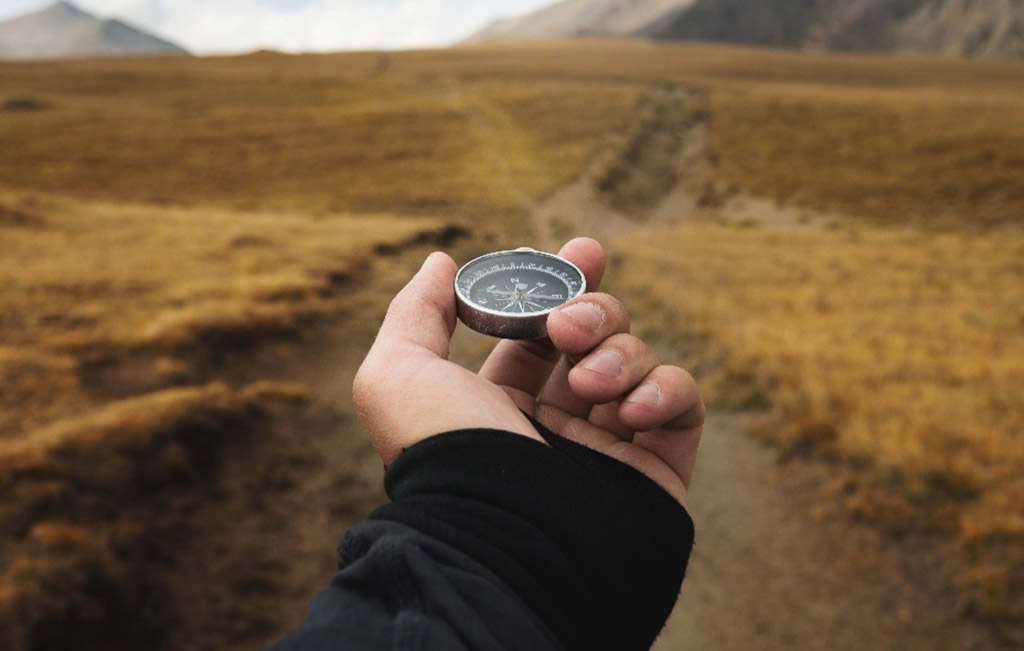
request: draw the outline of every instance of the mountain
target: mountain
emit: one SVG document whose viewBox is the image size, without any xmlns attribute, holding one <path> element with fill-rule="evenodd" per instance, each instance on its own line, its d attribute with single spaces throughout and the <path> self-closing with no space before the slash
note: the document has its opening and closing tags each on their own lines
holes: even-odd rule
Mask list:
<svg viewBox="0 0 1024 651">
<path fill-rule="evenodd" d="M 1024 0 L 565 0 L 524 16 L 498 21 L 471 37 L 467 42 L 502 40 L 528 40 L 585 36 L 636 37 L 675 40 L 703 40 L 811 50 L 895 52 L 1005 58 L 1024 58 Z"/>
<path fill-rule="evenodd" d="M 476 43 L 494 41 L 547 39 L 580 36 L 632 36 L 658 19 L 693 5 L 694 0 L 565 0 L 520 17 L 500 19 L 468 38 L 464 43 Z"/>
<path fill-rule="evenodd" d="M 845 51 L 909 52 L 913 53 L 1016 58 L 1024 56 L 1024 0 L 698 0 L 688 11 L 650 25 L 641 31 L 642 35 L 665 39 L 692 39 L 726 41 L 759 45 Z"/>
<path fill-rule="evenodd" d="M 897 41 L 902 49 L 953 55 L 984 56 L 1006 58 L 1024 58 L 1024 0 L 949 0 L 945 2 L 929 2 L 900 24 L 897 30 Z"/>
<path fill-rule="evenodd" d="M 41 10 L 0 23 L 0 59 L 40 59 L 172 55 L 188 55 L 187 51 L 171 42 L 155 37 L 116 19 L 103 20 L 81 10 L 67 2 L 59 2 Z"/>
<path fill-rule="evenodd" d="M 641 29 L 641 34 L 655 38 L 675 40 L 700 40 L 723 41 L 778 47 L 794 47 L 802 45 L 819 12 L 820 5 L 824 4 L 823 0 L 697 0 L 687 11 L 663 18 Z"/>
</svg>

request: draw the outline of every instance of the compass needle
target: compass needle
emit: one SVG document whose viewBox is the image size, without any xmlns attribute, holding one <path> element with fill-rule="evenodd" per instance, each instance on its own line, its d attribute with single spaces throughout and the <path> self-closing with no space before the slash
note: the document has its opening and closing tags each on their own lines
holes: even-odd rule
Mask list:
<svg viewBox="0 0 1024 651">
<path fill-rule="evenodd" d="M 546 319 L 548 314 L 560 305 L 581 295 L 586 291 L 586 280 L 579 268 L 569 261 L 555 255 L 525 248 L 490 253 L 470 261 L 460 269 L 454 280 L 459 319 L 475 330 L 493 336 L 518 339 L 543 337 L 546 333 Z M 497 307 L 489 306 L 488 297 L 496 298 Z"/>
</svg>

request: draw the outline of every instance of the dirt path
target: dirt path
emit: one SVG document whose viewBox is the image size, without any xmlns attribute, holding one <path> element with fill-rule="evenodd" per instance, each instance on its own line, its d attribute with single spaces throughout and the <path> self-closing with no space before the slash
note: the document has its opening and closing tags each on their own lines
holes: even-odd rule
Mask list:
<svg viewBox="0 0 1024 651">
<path fill-rule="evenodd" d="M 780 466 L 774 454 L 745 437 L 743 414 L 710 414 L 691 496 L 699 537 L 681 599 L 656 649 L 876 650 L 923 648 L 962 651 L 1000 648 L 982 631 L 958 616 L 958 554 L 950 542 L 922 536 L 893 540 L 871 528 L 852 522 L 821 493 L 829 468 L 801 461 Z M 382 470 L 353 415 L 349 394 L 353 375 L 372 338 L 381 314 L 356 309 L 347 318 L 323 326 L 298 345 L 266 344 L 224 363 L 228 378 L 239 385 L 265 376 L 297 381 L 311 388 L 311 403 L 281 410 L 274 431 L 254 434 L 249 446 L 228 462 L 218 490 L 190 516 L 191 525 L 181 535 L 180 558 L 190 560 L 172 567 L 167 582 L 176 603 L 183 604 L 180 624 L 166 648 L 235 650 L 258 648 L 298 625 L 308 601 L 332 574 L 334 544 L 344 529 L 384 501 L 380 486 Z M 564 223 L 590 226 L 585 230 L 605 241 L 652 220 L 691 219 L 716 200 L 710 190 L 713 171 L 704 98 L 686 89 L 658 86 L 645 95 L 636 127 L 623 135 L 621 147 L 595 163 L 580 179 L 540 203 L 530 205 L 541 246 L 554 247 Z M 427 251 L 415 249 L 379 263 L 403 268 L 380 276 L 392 279 L 363 290 L 391 295 L 395 279 L 410 275 Z M 475 366 L 488 344 L 459 326 L 452 358 Z"/>
<path fill-rule="evenodd" d="M 850 521 L 837 505 L 821 495 L 829 474 L 828 466 L 800 461 L 780 466 L 774 453 L 744 436 L 744 415 L 711 414 L 703 439 L 690 502 L 699 535 L 679 603 L 655 649 L 777 650 L 790 649 L 830 651 L 927 649 L 961 651 L 999 648 L 983 631 L 958 616 L 960 558 L 952 541 L 926 536 L 909 536 L 897 541 L 871 527 Z"/>
</svg>

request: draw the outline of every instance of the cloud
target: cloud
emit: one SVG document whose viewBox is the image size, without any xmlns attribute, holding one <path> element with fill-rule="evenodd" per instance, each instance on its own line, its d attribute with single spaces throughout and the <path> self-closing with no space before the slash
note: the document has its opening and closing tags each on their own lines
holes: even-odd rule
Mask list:
<svg viewBox="0 0 1024 651">
<path fill-rule="evenodd" d="M 390 49 L 446 46 L 458 41 L 497 17 L 521 14 L 549 3 L 553 0 L 73 0 L 80 8 L 103 17 L 117 17 L 178 43 L 198 54 L 233 53 L 265 48 L 294 52 L 351 49 Z"/>
</svg>

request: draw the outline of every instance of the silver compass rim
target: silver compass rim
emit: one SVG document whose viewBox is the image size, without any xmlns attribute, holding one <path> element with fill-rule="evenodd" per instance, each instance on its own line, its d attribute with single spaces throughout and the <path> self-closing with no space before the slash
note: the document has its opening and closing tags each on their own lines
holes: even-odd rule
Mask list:
<svg viewBox="0 0 1024 651">
<path fill-rule="evenodd" d="M 546 316 L 560 307 L 586 293 L 587 285 L 585 274 L 572 262 L 555 254 L 537 250 L 527 247 L 492 252 L 477 257 L 463 264 L 455 275 L 454 283 L 456 294 L 460 303 L 477 312 L 503 318 L 510 318 L 523 321 L 540 316 Z M 567 265 L 579 275 L 580 285 L 578 292 L 559 305 L 540 311 L 521 313 L 513 313 L 490 309 L 479 305 L 463 294 L 459 285 L 459 280 L 465 270 L 471 265 L 488 258 L 507 255 L 512 253 L 529 253 L 557 260 Z"/>
</svg>

